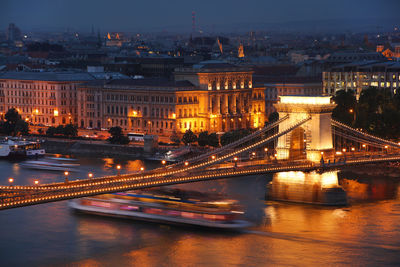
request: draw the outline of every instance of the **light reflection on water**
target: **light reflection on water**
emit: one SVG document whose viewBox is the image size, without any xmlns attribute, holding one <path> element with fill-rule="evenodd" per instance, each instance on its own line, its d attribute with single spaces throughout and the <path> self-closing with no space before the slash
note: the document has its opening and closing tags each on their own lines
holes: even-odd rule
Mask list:
<svg viewBox="0 0 400 267">
<path fill-rule="evenodd" d="M 366 179 L 346 174 L 340 176 L 339 181 L 348 191 L 352 205 L 345 207 L 335 208 L 264 201 L 265 188 L 271 177 L 248 177 L 179 185 L 180 188 L 208 192 L 221 192 L 240 201 L 246 209 L 246 217 L 256 225 L 250 229 L 237 233 L 210 231 L 203 229 L 165 225 L 121 219 L 75 214 L 68 209 L 66 201 L 11 210 L 0 212 L 0 266 L 23 265 L 36 265 L 119 266 L 133 265 L 142 266 L 224 266 L 241 265 L 245 266 L 284 265 L 350 264 L 367 265 L 398 264 L 400 260 L 400 189 L 399 179 Z M 105 158 L 79 158 L 80 166 L 77 171 L 71 174 L 72 178 L 86 177 L 88 172 L 93 172 L 97 176 L 116 174 L 115 165 L 121 164 L 122 172 L 133 172 L 143 166 L 147 169 L 155 168 L 155 163 L 132 160 Z M 5 184 L 7 177 L 13 176 L 16 180 L 16 184 L 32 184 L 34 178 L 39 178 L 41 183 L 59 181 L 63 179 L 62 173 L 33 171 L 19 167 L 18 163 L 0 161 L 1 183 Z"/>
</svg>

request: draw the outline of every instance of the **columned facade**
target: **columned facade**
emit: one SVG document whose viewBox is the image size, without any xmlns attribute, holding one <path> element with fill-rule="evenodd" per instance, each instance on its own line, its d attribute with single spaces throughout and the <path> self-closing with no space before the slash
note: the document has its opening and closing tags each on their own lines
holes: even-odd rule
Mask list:
<svg viewBox="0 0 400 267">
<path fill-rule="evenodd" d="M 265 120 L 265 87 L 254 88 L 252 81 L 252 70 L 248 68 L 240 67 L 216 61 L 206 61 L 193 66 L 193 68 L 185 68 L 175 69 L 175 80 L 185 80 L 189 81 L 199 88 L 207 91 L 208 95 L 208 114 L 206 114 L 209 120 L 209 132 L 226 132 L 243 128 L 259 128 L 264 126 Z"/>
</svg>

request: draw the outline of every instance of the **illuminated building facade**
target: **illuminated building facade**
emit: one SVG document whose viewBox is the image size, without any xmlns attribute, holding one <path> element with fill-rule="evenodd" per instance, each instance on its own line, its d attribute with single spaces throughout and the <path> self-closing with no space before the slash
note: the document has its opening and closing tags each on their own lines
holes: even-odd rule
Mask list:
<svg viewBox="0 0 400 267">
<path fill-rule="evenodd" d="M 178 82 L 156 79 L 123 79 L 117 80 L 94 81 L 83 84 L 78 88 L 78 107 L 79 127 L 84 128 L 107 128 L 119 126 L 125 131 L 153 134 L 168 135 L 176 130 L 178 120 L 177 119 L 176 109 L 178 98 L 186 98 L 186 103 L 190 108 L 190 118 L 194 119 L 194 110 L 199 104 L 199 95 L 192 84 L 186 81 Z M 188 111 L 185 116 L 189 116 Z M 193 124 L 192 129 L 195 128 Z"/>
<path fill-rule="evenodd" d="M 175 80 L 185 80 L 189 81 L 201 90 L 207 91 L 207 103 L 202 109 L 202 116 L 208 117 L 209 125 L 208 131 L 213 132 L 225 132 L 242 128 L 258 128 L 264 126 L 265 118 L 265 102 L 264 87 L 253 87 L 252 74 L 252 70 L 248 68 L 240 67 L 218 61 L 206 61 L 195 65 L 191 68 L 185 68 L 175 69 Z"/>
<path fill-rule="evenodd" d="M 379 89 L 389 89 L 394 94 L 396 94 L 400 86 L 400 63 L 393 61 L 378 62 L 374 61 L 363 61 L 365 62 L 351 63 L 333 67 L 328 71 L 323 72 L 323 86 L 324 94 L 331 95 L 335 95 L 338 90 L 354 90 L 358 99 L 362 90 L 371 87 L 375 87 Z"/>
<path fill-rule="evenodd" d="M 385 47 L 385 45 L 377 45 L 376 50 L 376 52 L 379 52 L 389 60 L 396 60 L 400 59 L 400 44 L 397 44 L 393 46 L 395 47 Z"/>
<path fill-rule="evenodd" d="M 123 39 L 121 35 L 123 34 L 119 33 L 107 33 L 106 44 L 106 46 L 111 47 L 121 47 L 123 43 Z"/>
<path fill-rule="evenodd" d="M 189 129 L 197 133 L 204 131 L 215 132 L 225 132 L 237 129 L 264 127 L 265 111 L 264 87 L 252 88 L 252 74 L 251 70 L 237 67 L 223 63 L 209 63 L 196 65 L 192 68 L 184 68 L 176 69 L 174 81 L 159 79 L 136 79 L 97 81 L 89 82 L 80 86 L 78 90 L 78 119 L 80 127 L 99 128 L 107 128 L 115 126 L 119 126 L 125 131 L 163 135 L 169 135 L 173 132 L 182 133 Z"/>
<path fill-rule="evenodd" d="M 1 116 L 11 108 L 16 108 L 23 119 L 31 123 L 46 126 L 56 126 L 62 124 L 77 123 L 76 89 L 79 83 L 95 79 L 92 75 L 84 72 L 5 72 L 0 74 L 0 110 Z"/>
</svg>

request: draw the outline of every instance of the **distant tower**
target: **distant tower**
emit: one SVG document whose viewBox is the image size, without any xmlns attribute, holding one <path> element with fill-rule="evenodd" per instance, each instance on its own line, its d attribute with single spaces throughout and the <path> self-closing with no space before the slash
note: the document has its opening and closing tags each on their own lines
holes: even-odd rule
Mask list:
<svg viewBox="0 0 400 267">
<path fill-rule="evenodd" d="M 219 37 L 217 37 L 217 43 L 221 54 L 223 54 L 223 47 L 221 42 L 220 41 Z"/>
<path fill-rule="evenodd" d="M 238 50 L 238 58 L 244 58 L 245 57 L 244 52 L 243 44 L 240 44 Z"/>
<path fill-rule="evenodd" d="M 364 45 L 368 47 L 370 46 L 369 39 L 367 34 L 365 34 L 364 37 Z"/>
<path fill-rule="evenodd" d="M 196 31 L 195 15 L 195 11 L 193 11 L 192 14 L 192 33 L 195 33 Z"/>
<path fill-rule="evenodd" d="M 6 35 L 9 42 L 20 41 L 22 38 L 21 32 L 19 28 L 13 23 L 10 23 L 7 29 Z"/>
</svg>

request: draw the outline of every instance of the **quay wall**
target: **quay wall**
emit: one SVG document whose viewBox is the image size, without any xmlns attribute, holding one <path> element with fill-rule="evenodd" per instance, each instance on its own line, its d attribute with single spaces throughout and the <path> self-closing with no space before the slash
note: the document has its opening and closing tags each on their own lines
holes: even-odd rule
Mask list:
<svg viewBox="0 0 400 267">
<path fill-rule="evenodd" d="M 63 140 L 46 140 L 42 143 L 42 147 L 46 150 L 46 153 L 63 154 L 93 155 L 94 156 L 119 156 L 140 157 L 144 156 L 144 150 L 142 146 L 122 145 L 102 143 L 96 142 L 91 143 L 87 141 L 67 140 Z"/>
</svg>

